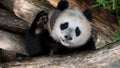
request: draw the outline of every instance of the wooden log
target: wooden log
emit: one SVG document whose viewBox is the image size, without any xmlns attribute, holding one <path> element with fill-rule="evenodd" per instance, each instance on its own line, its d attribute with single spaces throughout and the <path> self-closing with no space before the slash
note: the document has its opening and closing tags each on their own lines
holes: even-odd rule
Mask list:
<svg viewBox="0 0 120 68">
<path fill-rule="evenodd" d="M 43 0 L 45 1 L 41 0 L 42 1 L 37 0 L 8 0 L 10 1 L 6 0 L 1 0 L 0 3 L 1 3 L 5 6 L 9 8 L 9 9 L 15 13 L 15 15 L 16 15 L 20 18 L 30 23 L 32 22 L 35 16 L 38 12 L 42 10 L 49 11 L 50 10 L 50 6 L 47 2 L 47 0 Z"/>
<path fill-rule="evenodd" d="M 25 68 L 23 67 L 30 68 L 28 67 L 33 68 L 120 68 L 120 56 L 119 58 L 120 54 L 120 42 L 115 42 L 117 43 L 110 44 L 98 50 L 89 52 L 87 51 L 88 52 L 84 52 L 77 54 L 68 55 L 62 56 L 43 56 L 34 58 L 28 61 L 29 60 L 20 62 L 18 61 L 14 61 L 6 63 L 4 63 L 0 64 L 1 67 L 10 68 Z"/>
<path fill-rule="evenodd" d="M 10 12 L 4 10 L 0 8 L 0 29 L 7 31 L 12 33 L 19 34 L 23 35 L 26 29 L 29 27 L 27 22 L 24 21 L 14 15 Z"/>
<path fill-rule="evenodd" d="M 25 49 L 25 46 L 23 37 L 19 35 L 11 33 L 1 30 L 0 31 L 0 63 L 2 59 L 2 61 L 14 60 L 17 58 L 15 58 L 17 53 L 25 55 L 28 55 Z"/>
</svg>

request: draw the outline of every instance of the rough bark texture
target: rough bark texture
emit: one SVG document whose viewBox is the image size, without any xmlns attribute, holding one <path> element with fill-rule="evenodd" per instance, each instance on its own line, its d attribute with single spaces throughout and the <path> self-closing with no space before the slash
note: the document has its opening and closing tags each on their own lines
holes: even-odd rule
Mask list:
<svg viewBox="0 0 120 68">
<path fill-rule="evenodd" d="M 2 61 L 15 60 L 16 59 L 16 55 L 17 53 L 27 55 L 27 53 L 25 49 L 24 40 L 22 36 L 15 34 L 11 33 L 1 30 L 0 31 L 0 63 Z"/>
<path fill-rule="evenodd" d="M 36 57 L 28 61 L 29 60 L 20 62 L 19 61 L 15 61 L 6 63 L 2 63 L 1 66 L 2 67 L 8 68 L 7 67 L 11 68 L 15 67 L 13 68 L 120 68 L 120 56 L 119 58 L 120 54 L 120 42 L 118 42 L 111 44 L 107 45 L 107 46 L 95 51 L 88 52 L 84 52 L 77 54 L 68 55 L 62 56 L 46 56 Z"/>
<path fill-rule="evenodd" d="M 26 22 L 17 17 L 10 12 L 8 11 L 6 11 L 0 8 L 0 29 L 11 32 L 17 34 L 24 34 L 25 29 L 29 28 L 28 27 L 28 24 L 30 24 Z"/>
<path fill-rule="evenodd" d="M 8 0 L 10 1 L 6 0 L 1 0 L 0 2 L 10 9 L 12 11 L 19 17 L 24 20 L 30 23 L 33 21 L 34 17 L 37 13 L 38 12 L 42 10 L 46 10 L 46 11 L 50 10 L 50 7 L 48 6 L 50 6 L 47 2 L 47 0 L 43 0 L 45 1 L 41 0 L 40 1 L 38 0 Z"/>
<path fill-rule="evenodd" d="M 24 42 L 24 35 L 25 29 L 29 28 L 28 27 L 28 23 L 22 20 L 11 13 L 7 10 L 7 11 L 4 10 L 0 8 L 0 55 L 0 61 L 3 60 L 3 61 L 6 60 L 14 60 L 16 55 L 16 53 L 20 53 L 24 54 L 28 55 L 27 54 L 24 48 L 25 48 L 24 45 L 25 47 Z M 5 49 L 3 50 L 1 50 L 1 49 Z"/>
</svg>

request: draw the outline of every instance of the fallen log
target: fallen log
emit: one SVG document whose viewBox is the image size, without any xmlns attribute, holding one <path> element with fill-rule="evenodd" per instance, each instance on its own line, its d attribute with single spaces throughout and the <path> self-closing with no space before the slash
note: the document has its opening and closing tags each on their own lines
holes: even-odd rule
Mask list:
<svg viewBox="0 0 120 68">
<path fill-rule="evenodd" d="M 23 35 L 25 31 L 28 27 L 28 23 L 22 20 L 16 16 L 14 15 L 10 12 L 4 10 L 0 8 L 0 29 L 4 30 L 5 31 L 11 32 L 12 33 L 19 34 Z"/>
<path fill-rule="evenodd" d="M 24 61 L 14 61 L 6 63 L 2 63 L 0 66 L 2 67 L 6 67 L 7 68 L 7 67 L 12 68 L 12 67 L 17 68 L 32 67 L 30 68 L 59 68 L 63 67 L 64 68 L 69 68 L 67 67 L 72 68 L 120 68 L 120 42 L 115 42 L 117 43 L 113 43 L 106 46 L 95 51 L 88 52 L 87 50 L 87 52 L 83 52 L 76 54 L 67 55 L 63 56 L 58 55 L 57 57 L 57 55 L 53 56 L 46 56 L 36 57 L 30 60 Z"/>
<path fill-rule="evenodd" d="M 27 53 L 25 49 L 25 46 L 23 37 L 19 35 L 11 33 L 1 30 L 0 31 L 0 62 L 3 61 L 15 60 L 16 59 L 16 55 L 17 53 L 27 55 Z"/>
</svg>

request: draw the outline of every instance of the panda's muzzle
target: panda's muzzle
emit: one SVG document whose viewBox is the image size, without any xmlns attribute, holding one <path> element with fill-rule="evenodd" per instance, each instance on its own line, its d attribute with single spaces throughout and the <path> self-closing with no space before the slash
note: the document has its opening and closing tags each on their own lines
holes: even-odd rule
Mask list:
<svg viewBox="0 0 120 68">
<path fill-rule="evenodd" d="M 72 40 L 72 37 L 67 35 L 66 35 L 63 37 L 67 40 Z"/>
</svg>

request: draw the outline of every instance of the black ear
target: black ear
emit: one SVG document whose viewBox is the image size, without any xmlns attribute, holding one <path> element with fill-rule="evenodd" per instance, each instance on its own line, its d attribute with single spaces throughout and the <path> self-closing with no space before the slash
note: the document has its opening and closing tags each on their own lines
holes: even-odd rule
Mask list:
<svg viewBox="0 0 120 68">
<path fill-rule="evenodd" d="M 87 19 L 91 22 L 92 20 L 92 14 L 87 8 L 84 12 L 83 10 L 83 13 Z"/>
<path fill-rule="evenodd" d="M 66 9 L 70 6 L 69 5 L 67 0 L 60 0 L 57 6 L 57 10 L 58 9 L 62 11 L 65 9 Z"/>
</svg>

